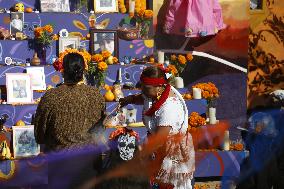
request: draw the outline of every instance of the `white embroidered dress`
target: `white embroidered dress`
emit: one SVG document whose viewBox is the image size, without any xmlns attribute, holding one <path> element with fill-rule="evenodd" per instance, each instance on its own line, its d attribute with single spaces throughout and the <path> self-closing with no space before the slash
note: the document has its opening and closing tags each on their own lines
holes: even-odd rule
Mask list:
<svg viewBox="0 0 284 189">
<path fill-rule="evenodd" d="M 188 111 L 185 103 L 181 95 L 175 88 L 171 87 L 171 91 L 175 93 L 175 96 L 169 97 L 163 105 L 157 110 L 153 116 L 144 116 L 143 119 L 145 125 L 150 133 L 155 133 L 158 127 L 167 126 L 171 126 L 171 129 L 168 138 L 166 146 L 166 155 L 163 160 L 161 167 L 156 177 L 161 182 L 170 184 L 174 185 L 174 189 L 192 189 L 191 182 L 193 177 L 193 173 L 195 169 L 195 156 L 193 144 L 191 135 L 187 133 L 188 121 Z M 152 104 L 152 100 L 148 98 L 145 98 L 144 103 L 144 111 L 148 110 Z M 178 134 L 182 134 L 182 139 L 179 144 L 171 142 L 173 137 Z"/>
</svg>

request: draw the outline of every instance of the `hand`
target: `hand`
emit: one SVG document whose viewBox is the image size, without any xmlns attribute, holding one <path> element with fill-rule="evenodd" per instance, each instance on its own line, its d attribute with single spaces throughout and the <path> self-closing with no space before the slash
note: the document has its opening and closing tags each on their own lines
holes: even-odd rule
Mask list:
<svg viewBox="0 0 284 189">
<path fill-rule="evenodd" d="M 126 96 L 128 97 L 120 98 L 119 101 L 119 106 L 122 107 L 126 106 L 127 105 L 132 103 L 132 96 Z"/>
</svg>

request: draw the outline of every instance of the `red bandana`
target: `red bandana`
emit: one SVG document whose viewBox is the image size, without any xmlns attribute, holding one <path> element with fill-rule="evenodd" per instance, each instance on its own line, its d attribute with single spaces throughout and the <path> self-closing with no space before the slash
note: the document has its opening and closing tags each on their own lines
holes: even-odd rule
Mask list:
<svg viewBox="0 0 284 189">
<path fill-rule="evenodd" d="M 164 85 L 162 84 L 167 84 L 167 81 L 163 78 L 154 78 L 146 77 L 142 75 L 141 74 L 140 81 L 144 83 L 142 84 L 148 85 L 155 86 Z"/>
</svg>

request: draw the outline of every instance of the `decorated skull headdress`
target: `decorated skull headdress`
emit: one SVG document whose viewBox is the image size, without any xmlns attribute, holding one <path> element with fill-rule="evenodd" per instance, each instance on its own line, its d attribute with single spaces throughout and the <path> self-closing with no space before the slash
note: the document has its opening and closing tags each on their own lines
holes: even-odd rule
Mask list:
<svg viewBox="0 0 284 189">
<path fill-rule="evenodd" d="M 134 153 L 136 148 L 136 143 L 139 139 L 138 133 L 130 129 L 124 128 L 120 128 L 115 131 L 111 133 L 109 139 L 112 140 L 117 140 L 117 147 L 119 151 L 121 159 L 125 160 L 126 161 L 130 160 L 134 157 Z"/>
</svg>

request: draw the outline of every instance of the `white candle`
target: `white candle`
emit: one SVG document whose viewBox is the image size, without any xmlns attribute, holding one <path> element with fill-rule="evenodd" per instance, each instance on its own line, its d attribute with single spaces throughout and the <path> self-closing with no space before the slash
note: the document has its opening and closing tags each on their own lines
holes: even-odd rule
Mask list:
<svg viewBox="0 0 284 189">
<path fill-rule="evenodd" d="M 209 116 L 209 124 L 216 124 L 217 121 L 215 116 Z"/>
<path fill-rule="evenodd" d="M 164 61 L 164 52 L 162 51 L 158 51 L 158 63 L 162 63 L 163 65 Z"/>
<path fill-rule="evenodd" d="M 209 117 L 216 117 L 216 108 L 212 107 L 210 107 L 209 110 Z"/>
<path fill-rule="evenodd" d="M 130 0 L 129 3 L 129 13 L 130 13 L 134 14 L 135 8 L 135 1 L 134 0 Z"/>
<path fill-rule="evenodd" d="M 201 99 L 202 98 L 201 93 L 201 89 L 197 88 L 193 88 L 193 98 L 196 99 Z"/>
<path fill-rule="evenodd" d="M 174 79 L 175 83 L 175 87 L 178 88 L 184 88 L 184 83 L 182 78 L 180 77 L 175 77 Z"/>
<path fill-rule="evenodd" d="M 224 137 L 223 150 L 227 150 L 226 151 L 230 150 L 230 142 L 229 135 L 229 131 L 225 131 L 224 133 Z"/>
</svg>

